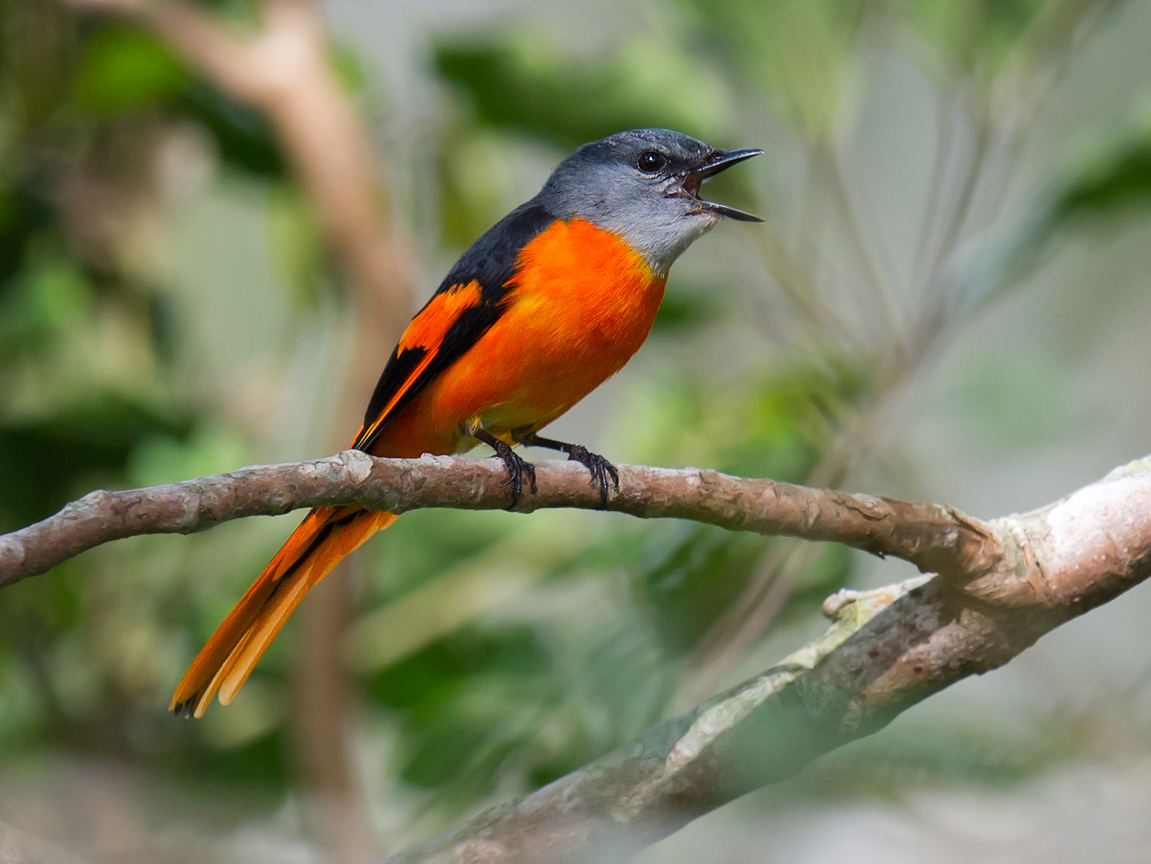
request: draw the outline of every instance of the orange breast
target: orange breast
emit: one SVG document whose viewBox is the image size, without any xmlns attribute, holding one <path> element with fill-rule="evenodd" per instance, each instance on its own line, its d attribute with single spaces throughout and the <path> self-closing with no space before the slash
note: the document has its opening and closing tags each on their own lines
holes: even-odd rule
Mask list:
<svg viewBox="0 0 1151 864">
<path fill-rule="evenodd" d="M 647 338 L 662 298 L 666 278 L 657 276 L 622 240 L 581 220 L 555 223 L 524 247 L 505 314 L 477 343 L 389 424 L 373 451 L 379 455 L 414 456 L 423 452 L 448 453 L 468 448 L 476 442 L 459 435 L 460 427 L 477 417 L 492 434 L 507 440 L 554 420 L 625 364 Z"/>
</svg>

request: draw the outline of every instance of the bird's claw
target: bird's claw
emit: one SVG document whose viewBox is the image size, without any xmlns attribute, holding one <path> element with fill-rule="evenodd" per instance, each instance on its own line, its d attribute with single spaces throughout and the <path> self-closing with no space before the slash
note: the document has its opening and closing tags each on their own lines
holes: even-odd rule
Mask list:
<svg viewBox="0 0 1151 864">
<path fill-rule="evenodd" d="M 507 509 L 514 509 L 518 503 L 522 494 L 524 477 L 527 477 L 531 494 L 537 494 L 536 474 L 534 465 L 524 460 L 513 451 L 512 447 L 504 442 L 500 441 L 496 448 L 495 456 L 503 461 L 507 467 L 508 477 L 501 485 L 512 487 L 512 501 Z"/>
<path fill-rule="evenodd" d="M 601 498 L 600 509 L 605 508 L 608 500 L 609 476 L 616 491 L 619 492 L 619 476 L 616 467 L 604 457 L 590 451 L 582 445 L 572 445 L 569 454 L 569 461 L 576 461 L 584 465 L 589 471 L 591 475 L 590 483 L 599 489 Z"/>
</svg>

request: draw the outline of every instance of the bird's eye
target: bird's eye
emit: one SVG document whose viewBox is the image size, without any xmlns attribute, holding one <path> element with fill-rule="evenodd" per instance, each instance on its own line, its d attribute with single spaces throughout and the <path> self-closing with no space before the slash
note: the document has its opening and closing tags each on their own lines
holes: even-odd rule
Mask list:
<svg viewBox="0 0 1151 864">
<path fill-rule="evenodd" d="M 638 169 L 646 173 L 653 173 L 658 171 L 664 166 L 665 162 L 663 155 L 655 151 L 646 151 L 639 156 L 637 163 Z"/>
</svg>

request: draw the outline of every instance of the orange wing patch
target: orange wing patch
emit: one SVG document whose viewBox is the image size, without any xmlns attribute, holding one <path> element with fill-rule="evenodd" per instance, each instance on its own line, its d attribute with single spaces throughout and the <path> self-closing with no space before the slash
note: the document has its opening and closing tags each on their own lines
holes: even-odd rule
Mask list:
<svg viewBox="0 0 1151 864">
<path fill-rule="evenodd" d="M 446 334 L 464 311 L 481 303 L 481 287 L 476 280 L 466 284 L 455 285 L 434 295 L 431 299 L 410 323 L 401 337 L 396 350 L 397 356 L 410 349 L 422 349 L 426 352 L 385 404 L 370 425 L 364 424 L 351 446 L 356 447 L 373 436 L 408 390 L 419 378 L 436 356 Z"/>
<path fill-rule="evenodd" d="M 435 295 L 431 299 L 409 325 L 400 339 L 397 349 L 397 353 L 410 348 L 419 347 L 425 348 L 430 354 L 434 354 L 449 329 L 464 311 L 479 304 L 481 300 L 481 288 L 477 280 L 466 284 L 453 286 Z"/>
</svg>

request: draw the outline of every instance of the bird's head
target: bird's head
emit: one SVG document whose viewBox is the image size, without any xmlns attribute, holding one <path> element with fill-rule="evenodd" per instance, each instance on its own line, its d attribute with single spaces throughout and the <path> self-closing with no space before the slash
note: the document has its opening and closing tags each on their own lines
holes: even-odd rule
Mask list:
<svg viewBox="0 0 1151 864">
<path fill-rule="evenodd" d="M 540 201 L 557 217 L 582 219 L 619 236 L 645 258 L 652 270 L 663 275 L 690 243 L 714 226 L 722 216 L 744 221 L 763 221 L 757 217 L 729 206 L 704 200 L 698 197 L 703 180 L 764 151 L 756 149 L 720 151 L 686 135 L 666 129 L 642 129 L 619 133 L 582 146 L 555 169 L 540 194 Z"/>
</svg>

